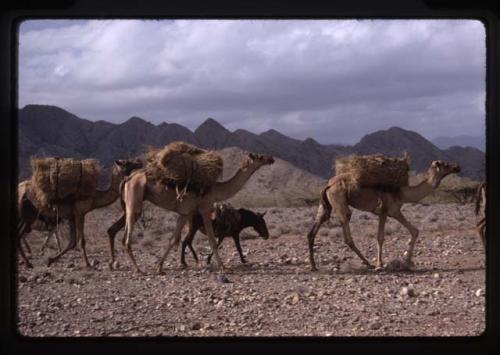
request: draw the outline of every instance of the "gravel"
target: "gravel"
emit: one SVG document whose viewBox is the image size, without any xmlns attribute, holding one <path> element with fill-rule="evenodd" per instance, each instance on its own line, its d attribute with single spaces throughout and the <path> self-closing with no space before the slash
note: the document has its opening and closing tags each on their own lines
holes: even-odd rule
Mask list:
<svg viewBox="0 0 500 355">
<path fill-rule="evenodd" d="M 108 208 L 89 213 L 86 224 L 87 252 L 96 269 L 86 270 L 80 251 L 71 251 L 50 267 L 46 267 L 43 261 L 52 251 L 32 255 L 33 270 L 19 264 L 18 291 L 18 327 L 21 334 L 34 337 L 53 336 L 256 336 L 468 336 L 481 334 L 485 328 L 485 286 L 484 251 L 474 227 L 473 205 L 405 205 L 404 214 L 421 232 L 415 248 L 414 265 L 411 271 L 400 267 L 409 236 L 405 228 L 393 228 L 391 236 L 386 236 L 383 254 L 387 267 L 379 271 L 367 269 L 341 239 L 318 235 L 315 246 L 315 257 L 319 271 L 313 273 L 309 268 L 306 229 L 302 232 L 290 227 L 285 234 L 262 241 L 251 229 L 241 243 L 249 263 L 242 264 L 231 240 L 224 241 L 220 254 L 227 269 L 224 273 L 216 272 L 205 264 L 208 243 L 201 234 L 196 237 L 193 245 L 198 251 L 201 262 L 197 265 L 188 251 L 186 258 L 189 267 L 183 270 L 179 265 L 179 249 L 172 251 L 164 265 L 165 275 L 154 274 L 154 268 L 168 241 L 168 234 L 144 244 L 136 243 L 133 250 L 139 265 L 148 273 L 144 276 L 135 274 L 118 236 L 116 244 L 116 270 L 108 270 L 109 255 L 106 229 L 119 215 L 119 208 Z M 376 240 L 367 236 L 376 232 L 376 216 L 354 211 L 351 224 L 353 239 L 360 250 L 372 261 L 376 255 Z M 298 225 L 311 225 L 315 208 L 271 208 L 265 219 L 277 226 L 289 220 Z M 147 231 L 161 228 L 174 220 L 175 214 L 154 210 Z M 27 238 L 33 250 L 38 251 L 44 239 L 42 233 L 34 232 Z M 414 219 L 416 212 L 422 216 L 439 216 L 439 223 L 427 223 L 426 218 Z M 467 223 L 457 224 L 455 218 L 457 207 Z"/>
</svg>

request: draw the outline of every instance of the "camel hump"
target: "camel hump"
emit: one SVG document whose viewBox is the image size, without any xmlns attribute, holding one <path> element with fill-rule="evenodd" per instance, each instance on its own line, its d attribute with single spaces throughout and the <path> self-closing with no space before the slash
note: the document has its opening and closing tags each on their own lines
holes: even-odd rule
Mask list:
<svg viewBox="0 0 500 355">
<path fill-rule="evenodd" d="M 193 191 L 201 194 L 202 191 L 208 191 L 222 175 L 223 167 L 223 161 L 221 156 L 214 151 L 205 150 L 188 143 L 176 141 L 165 146 L 164 148 L 153 153 L 148 156 L 148 165 L 149 175 L 153 176 L 167 184 L 171 184 L 185 188 L 189 191 Z"/>
<path fill-rule="evenodd" d="M 367 155 L 355 155 L 337 158 L 335 162 L 335 170 L 337 175 L 345 174 L 350 176 L 353 184 L 360 187 L 391 188 L 399 188 L 404 186 L 408 186 L 409 176 L 409 165 L 407 157 L 398 158 L 390 157 L 381 154 Z"/>
<path fill-rule="evenodd" d="M 70 158 L 64 158 L 50 157 L 48 158 L 35 158 L 31 159 L 32 173 L 31 183 L 37 199 L 43 207 L 48 207 L 58 200 L 73 198 L 83 198 L 92 197 L 95 193 L 97 187 L 100 170 L 98 162 L 93 159 L 88 159 L 82 160 Z"/>
</svg>

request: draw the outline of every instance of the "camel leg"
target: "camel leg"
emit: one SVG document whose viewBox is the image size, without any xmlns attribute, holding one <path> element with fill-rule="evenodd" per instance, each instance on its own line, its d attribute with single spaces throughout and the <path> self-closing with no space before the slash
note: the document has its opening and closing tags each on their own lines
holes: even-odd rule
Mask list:
<svg viewBox="0 0 500 355">
<path fill-rule="evenodd" d="M 486 220 L 484 217 L 477 225 L 478 232 L 484 249 L 486 250 L 486 238 L 485 234 L 486 230 Z"/>
<path fill-rule="evenodd" d="M 49 230 L 47 236 L 45 239 L 40 250 L 41 253 L 43 253 L 45 249 L 48 245 L 50 238 L 52 234 L 51 230 L 50 232 Z M 61 249 L 57 250 L 60 251 L 60 250 Z"/>
<path fill-rule="evenodd" d="M 370 263 L 365 257 L 359 250 L 356 246 L 352 238 L 352 237 L 349 225 L 352 213 L 348 207 L 346 201 L 345 200 L 341 201 L 337 201 L 335 211 L 341 223 L 343 231 L 344 241 L 357 255 L 367 267 L 372 268 L 374 267 Z"/>
<path fill-rule="evenodd" d="M 32 254 L 31 248 L 28 242 L 27 241 L 25 236 L 23 236 L 22 241 L 23 245 L 27 252 L 27 253 Z"/>
<path fill-rule="evenodd" d="M 58 248 L 58 252 L 61 251 L 61 247 L 60 240 L 58 232 L 58 227 L 56 227 L 56 230 L 54 232 L 56 240 L 57 248 Z"/>
<path fill-rule="evenodd" d="M 329 219 L 329 214 L 321 204 L 318 208 L 317 217 L 316 215 L 315 221 L 308 235 L 309 255 L 310 266 L 312 271 L 317 271 L 317 269 L 314 258 L 314 243 L 315 237 L 319 230 L 321 225 Z"/>
<path fill-rule="evenodd" d="M 347 245 L 354 251 L 366 266 L 370 268 L 374 268 L 373 267 L 370 263 L 359 250 L 356 246 L 352 238 L 349 225 L 349 222 L 345 222 L 343 221 L 341 222 L 344 236 L 344 240 Z"/>
<path fill-rule="evenodd" d="M 198 257 L 191 244 L 193 240 L 196 233 L 196 231 L 192 229 L 191 224 L 189 229 L 188 234 L 184 239 L 181 246 L 181 258 L 180 262 L 182 267 L 187 267 L 187 265 L 185 261 L 185 247 L 189 247 L 197 263 L 198 263 Z"/>
<path fill-rule="evenodd" d="M 211 219 L 210 218 L 211 211 L 209 210 L 203 210 L 205 211 L 200 211 L 200 212 L 202 216 L 205 229 L 207 237 L 213 253 L 215 257 L 218 269 L 222 272 L 224 270 L 224 266 L 222 262 L 218 253 L 218 248 L 215 240 L 215 236 L 213 228 Z"/>
<path fill-rule="evenodd" d="M 17 233 L 17 242 L 19 251 L 23 260 L 27 268 L 32 268 L 33 266 L 30 262 L 26 256 L 22 247 L 22 240 L 26 231 L 28 227 L 26 223 L 22 222 L 19 226 L 18 224 Z"/>
<path fill-rule="evenodd" d="M 76 222 L 76 226 L 77 240 L 79 240 L 84 260 L 85 263 L 87 268 L 92 268 L 89 262 L 86 251 L 86 245 L 84 233 L 84 223 L 85 217 L 86 216 L 77 214 L 75 217 Z"/>
<path fill-rule="evenodd" d="M 56 261 L 68 251 L 75 248 L 77 243 L 76 228 L 76 223 L 74 217 L 73 217 L 69 219 L 70 234 L 69 238 L 68 243 L 65 249 L 64 249 L 57 254 L 51 257 L 49 256 L 47 260 L 47 266 L 49 266 L 54 262 Z"/>
<path fill-rule="evenodd" d="M 181 238 L 181 233 L 184 226 L 188 219 L 188 216 L 179 215 L 179 216 L 176 222 L 176 226 L 171 238 L 170 239 L 167 248 L 159 262 L 157 268 L 157 273 L 160 274 L 164 274 L 163 268 L 163 264 L 170 251 L 173 246 L 178 246 Z"/>
<path fill-rule="evenodd" d="M 110 253 L 110 257 L 111 259 L 109 263 L 109 266 L 110 270 L 113 270 L 114 266 L 113 267 L 115 260 L 114 245 L 114 241 L 117 233 L 125 226 L 125 222 L 126 218 L 125 214 L 121 214 L 123 215 L 116 221 L 114 223 L 111 227 L 109 227 L 107 231 L 109 244 Z"/>
<path fill-rule="evenodd" d="M 382 249 L 384 240 L 385 224 L 387 217 L 385 214 L 379 216 L 379 222 L 377 238 L 377 262 L 376 269 L 382 269 L 384 265 L 383 266 L 382 255 Z"/>
<path fill-rule="evenodd" d="M 412 265 L 412 257 L 414 249 L 415 244 L 418 237 L 419 233 L 418 229 L 411 224 L 402 214 L 399 210 L 398 212 L 391 216 L 394 218 L 399 222 L 406 228 L 407 228 L 411 235 L 410 241 L 409 241 L 407 250 L 404 254 L 406 259 L 405 258 L 405 263 L 408 267 Z"/>
<path fill-rule="evenodd" d="M 213 250 L 208 256 L 206 261 L 207 265 L 210 265 L 211 263 L 211 259 L 213 255 Z M 223 240 L 223 238 L 218 238 L 216 248 L 217 246 L 217 250 L 219 250 L 219 248 Z"/>
<path fill-rule="evenodd" d="M 135 270 L 137 274 L 146 275 L 138 266 L 134 257 L 131 246 L 131 242 L 130 237 L 132 233 L 135 223 L 140 215 L 140 213 L 134 213 L 131 209 L 127 208 L 126 214 L 125 235 L 124 234 L 125 241 L 124 245 L 129 258 L 132 263 Z"/>
</svg>

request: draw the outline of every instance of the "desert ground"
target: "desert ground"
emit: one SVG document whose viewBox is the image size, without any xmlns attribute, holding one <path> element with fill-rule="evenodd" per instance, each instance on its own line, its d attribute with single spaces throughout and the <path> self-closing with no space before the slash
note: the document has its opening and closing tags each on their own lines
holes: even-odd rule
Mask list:
<svg viewBox="0 0 500 355">
<path fill-rule="evenodd" d="M 252 209 L 261 212 L 267 209 L 266 220 L 271 234 L 268 240 L 261 239 L 251 228 L 242 233 L 242 245 L 248 264 L 241 264 L 232 239 L 226 238 L 219 253 L 227 268 L 225 281 L 204 262 L 210 250 L 205 236 L 198 233 L 193 244 L 201 259 L 197 265 L 187 249 L 187 269 L 180 268 L 180 247 L 170 254 L 165 264 L 165 275 L 155 274 L 154 268 L 174 228 L 175 215 L 147 204 L 142 224 L 135 230 L 133 249 L 139 265 L 148 273 L 145 277 L 135 274 L 121 244 L 122 232 L 118 235 L 116 244 L 118 269 L 110 272 L 108 265 L 109 257 L 106 230 L 120 214 L 119 204 L 89 213 L 85 229 L 88 253 L 95 269 L 86 269 L 80 251 L 71 251 L 50 267 L 45 267 L 45 257 L 57 251 L 51 248 L 39 253 L 46 233 L 32 232 L 27 238 L 32 248 L 31 259 L 35 268 L 29 269 L 19 262 L 17 300 L 19 333 L 28 337 L 63 336 L 323 336 L 478 336 L 485 330 L 485 260 L 483 248 L 474 228 L 473 204 L 407 204 L 402 211 L 420 231 L 412 271 L 400 271 L 389 268 L 381 271 L 367 270 L 345 244 L 340 229 L 333 219 L 322 227 L 316 239 L 316 260 L 319 272 L 310 271 L 306 236 L 316 212 L 316 207 Z M 369 213 L 354 211 L 351 224 L 353 238 L 362 252 L 374 261 L 376 249 L 377 218 Z M 409 232 L 392 219 L 386 224 L 385 263 L 401 259 L 409 237 Z M 61 234 L 67 234 L 67 226 L 61 226 Z"/>
</svg>

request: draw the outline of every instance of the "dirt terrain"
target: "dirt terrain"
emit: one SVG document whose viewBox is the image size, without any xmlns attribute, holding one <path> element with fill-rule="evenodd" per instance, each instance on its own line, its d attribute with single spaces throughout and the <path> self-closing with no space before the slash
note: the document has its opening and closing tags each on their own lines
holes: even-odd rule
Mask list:
<svg viewBox="0 0 500 355">
<path fill-rule="evenodd" d="M 144 217 L 146 228 L 137 227 L 135 234 L 134 251 L 139 264 L 149 275 L 143 276 L 135 275 L 121 244 L 121 232 L 116 240 L 118 270 L 110 271 L 106 230 L 119 215 L 120 208 L 116 205 L 89 213 L 86 224 L 87 250 L 96 267 L 93 271 L 85 269 L 80 251 L 71 251 L 49 268 L 45 266 L 45 257 L 56 250 L 48 249 L 43 256 L 39 251 L 45 233 L 34 232 L 27 237 L 32 249 L 33 270 L 19 264 L 18 291 L 18 327 L 20 334 L 31 337 L 48 336 L 473 336 L 481 334 L 485 328 L 485 264 L 483 248 L 474 228 L 473 206 L 469 204 L 406 205 L 402 210 L 421 232 L 416 248 L 414 271 L 407 272 L 394 270 L 374 271 L 361 266 L 358 257 L 344 244 L 340 230 L 333 221 L 321 229 L 316 240 L 316 261 L 320 271 L 310 272 L 306 236 L 317 207 L 285 208 L 267 208 L 266 220 L 270 231 L 269 240 L 260 239 L 250 228 L 242 233 L 242 246 L 249 263 L 241 264 L 231 239 L 225 240 L 220 254 L 227 268 L 227 283 L 204 264 L 209 250 L 206 238 L 199 233 L 193 243 L 201 259 L 198 266 L 187 249 L 188 269 L 179 267 L 179 249 L 171 253 L 165 264 L 166 275 L 155 275 L 154 268 L 173 230 L 174 215 L 148 205 Z M 374 261 L 376 249 L 375 237 L 377 220 L 372 214 L 354 211 L 351 226 L 355 242 L 365 255 Z M 410 233 L 394 221 L 388 220 L 384 256 L 386 263 L 402 257 Z"/>
</svg>

